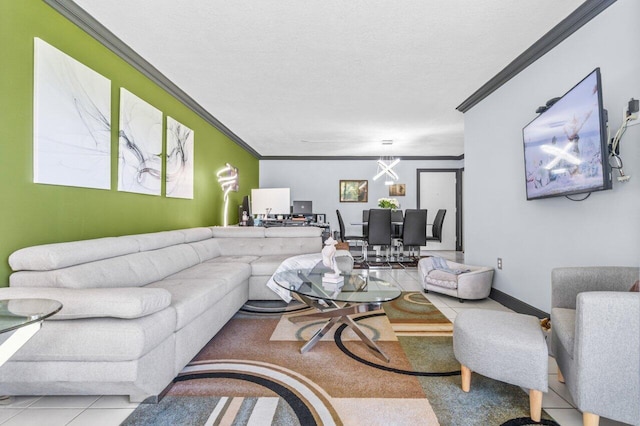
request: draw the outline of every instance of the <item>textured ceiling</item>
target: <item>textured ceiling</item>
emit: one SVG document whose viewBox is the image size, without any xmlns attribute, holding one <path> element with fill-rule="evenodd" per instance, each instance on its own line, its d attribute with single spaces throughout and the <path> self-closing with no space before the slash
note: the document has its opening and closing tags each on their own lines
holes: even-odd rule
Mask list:
<svg viewBox="0 0 640 426">
<path fill-rule="evenodd" d="M 376 155 L 431 156 L 463 154 L 463 114 L 455 110 L 458 105 L 580 5 L 582 0 L 507 1 L 503 0 L 407 0 L 236 0 L 232 1 L 188 0 L 75 0 L 77 4 L 150 63 L 262 156 L 367 156 Z M 392 149 L 382 145 L 381 140 L 394 140 Z"/>
</svg>

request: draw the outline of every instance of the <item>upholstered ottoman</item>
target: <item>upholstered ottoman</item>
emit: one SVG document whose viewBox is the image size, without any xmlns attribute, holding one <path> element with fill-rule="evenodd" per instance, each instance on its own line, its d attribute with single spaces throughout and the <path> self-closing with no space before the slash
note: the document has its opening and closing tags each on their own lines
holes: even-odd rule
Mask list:
<svg viewBox="0 0 640 426">
<path fill-rule="evenodd" d="M 468 309 L 458 314 L 454 323 L 453 343 L 455 357 L 461 364 L 463 391 L 469 392 L 472 371 L 493 379 L 529 389 L 530 407 L 530 416 L 535 421 L 540 421 L 542 398 L 542 393 L 548 391 L 548 349 L 537 317 L 508 312 L 479 309 Z"/>
</svg>

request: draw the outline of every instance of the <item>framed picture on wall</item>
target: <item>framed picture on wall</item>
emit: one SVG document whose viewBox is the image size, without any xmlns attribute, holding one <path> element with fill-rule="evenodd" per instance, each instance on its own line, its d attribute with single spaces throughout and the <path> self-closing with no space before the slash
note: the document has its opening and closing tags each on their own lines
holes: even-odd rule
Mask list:
<svg viewBox="0 0 640 426">
<path fill-rule="evenodd" d="M 368 180 L 340 180 L 339 195 L 340 193 L 340 202 L 368 202 Z"/>
<path fill-rule="evenodd" d="M 406 185 L 404 184 L 393 184 L 389 186 L 389 196 L 405 196 L 406 194 Z"/>
</svg>

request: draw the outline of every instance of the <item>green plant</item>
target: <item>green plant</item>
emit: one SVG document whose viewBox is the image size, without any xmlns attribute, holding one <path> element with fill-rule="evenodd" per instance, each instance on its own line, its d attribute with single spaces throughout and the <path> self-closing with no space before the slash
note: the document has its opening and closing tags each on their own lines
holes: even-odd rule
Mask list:
<svg viewBox="0 0 640 426">
<path fill-rule="evenodd" d="M 378 206 L 381 208 L 385 208 L 394 209 L 392 210 L 398 209 L 400 205 L 399 204 L 398 200 L 394 198 L 382 198 L 378 199 Z"/>
</svg>

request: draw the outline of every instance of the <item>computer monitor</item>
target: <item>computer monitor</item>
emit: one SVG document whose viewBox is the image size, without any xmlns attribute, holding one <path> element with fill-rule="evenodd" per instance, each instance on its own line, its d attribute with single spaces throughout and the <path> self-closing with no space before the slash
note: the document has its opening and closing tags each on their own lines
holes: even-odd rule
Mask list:
<svg viewBox="0 0 640 426">
<path fill-rule="evenodd" d="M 264 215 L 268 214 L 275 215 L 288 215 L 291 209 L 290 198 L 290 188 L 261 188 L 259 189 L 252 189 L 250 198 L 251 204 L 251 213 L 254 215 Z"/>
<path fill-rule="evenodd" d="M 292 214 L 295 215 L 309 215 L 313 213 L 312 205 L 312 201 L 293 201 Z"/>
</svg>

